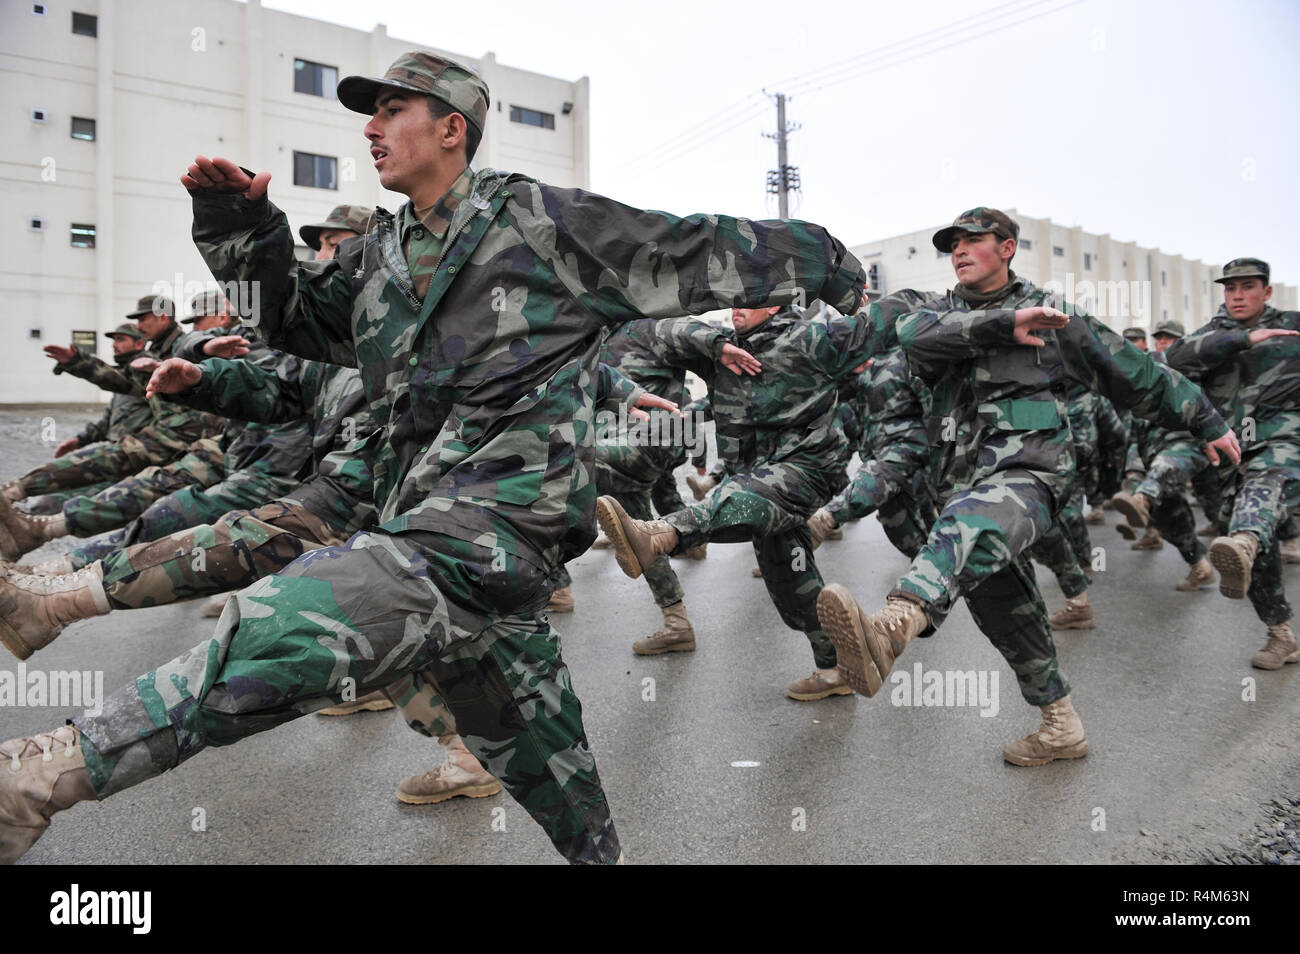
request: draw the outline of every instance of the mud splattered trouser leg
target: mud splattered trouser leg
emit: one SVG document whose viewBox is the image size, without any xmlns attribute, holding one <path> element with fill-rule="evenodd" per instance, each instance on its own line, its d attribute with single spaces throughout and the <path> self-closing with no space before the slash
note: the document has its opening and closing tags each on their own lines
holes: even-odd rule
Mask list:
<svg viewBox="0 0 1300 954">
<path fill-rule="evenodd" d="M 1230 497 L 1231 515 L 1227 533 L 1250 532 L 1260 540 L 1260 549 L 1252 569 L 1251 582 L 1247 595 L 1261 620 L 1270 626 L 1288 621 L 1293 614 L 1283 584 L 1283 564 L 1280 552 L 1280 531 L 1300 499 L 1300 445 L 1287 443 L 1271 443 L 1252 453 L 1242 463 L 1235 494 Z"/>
<path fill-rule="evenodd" d="M 238 471 L 219 483 L 205 488 L 187 487 L 155 501 L 140 516 L 121 529 L 74 549 L 67 554 L 74 567 L 80 568 L 106 556 L 116 550 L 136 544 L 159 539 L 182 530 L 217 521 L 228 512 L 256 507 L 280 497 L 294 486 L 295 480 L 251 471 Z"/>
<path fill-rule="evenodd" d="M 162 465 L 182 455 L 184 450 L 149 438 L 136 435 L 128 435 L 119 441 L 100 444 L 77 450 L 34 469 L 19 479 L 26 496 L 49 493 L 55 491 L 81 488 L 104 482 L 114 482 L 134 474 L 147 467 Z"/>
<path fill-rule="evenodd" d="M 113 551 L 103 558 L 104 589 L 114 609 L 149 607 L 216 594 L 249 586 L 260 578 L 284 569 L 304 553 L 325 546 L 339 546 L 346 542 L 339 531 L 306 509 L 283 502 L 276 502 L 253 510 L 227 513 L 216 522 L 181 531 L 156 540 Z"/>
<path fill-rule="evenodd" d="M 664 517 L 680 534 L 676 553 L 707 541 L 722 543 L 752 541 L 768 592 L 783 621 L 788 626 L 807 635 L 818 668 L 831 668 L 835 663 L 835 652 L 829 636 L 821 627 L 816 610 L 817 597 L 824 585 L 813 556 L 807 518 L 829 495 L 819 479 L 802 468 L 786 464 L 761 465 L 748 472 L 726 477 L 710 496 L 698 504 Z"/>
<path fill-rule="evenodd" d="M 501 567 L 500 552 L 432 532 L 409 530 L 402 533 L 358 533 L 345 546 L 317 549 L 242 591 L 227 603 L 213 638 L 110 695 L 100 716 L 77 718 L 92 783 L 100 799 L 162 773 L 211 745 L 227 745 L 342 700 L 346 688 L 360 695 L 431 667 L 468 748 L 546 831 L 559 851 L 573 862 L 614 862 L 620 853 L 617 838 L 556 633 L 538 612 L 551 591 L 543 571 L 511 555 Z"/>
<path fill-rule="evenodd" d="M 1045 607 L 1024 552 L 1050 528 L 1053 518 L 1053 497 L 1045 485 L 1026 471 L 1001 472 L 972 488 L 954 493 L 945 503 L 926 543 L 891 594 L 917 602 L 928 612 L 933 630 L 939 628 L 959 596 L 965 596 L 978 625 L 1006 660 L 1015 673 L 1026 701 L 1039 706 L 1069 693 L 1059 667 Z"/>
</svg>

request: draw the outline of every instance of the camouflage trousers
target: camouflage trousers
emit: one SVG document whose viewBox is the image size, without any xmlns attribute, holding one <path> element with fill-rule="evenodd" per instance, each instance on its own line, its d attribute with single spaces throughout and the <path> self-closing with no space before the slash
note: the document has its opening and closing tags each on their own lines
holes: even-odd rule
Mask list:
<svg viewBox="0 0 1300 954">
<path fill-rule="evenodd" d="M 144 608 L 240 589 L 281 570 L 308 551 L 347 543 L 337 528 L 318 515 L 282 499 L 255 509 L 227 513 L 214 523 L 183 530 L 155 540 L 115 550 L 102 558 L 104 590 L 113 609 Z"/>
<path fill-rule="evenodd" d="M 895 466 L 872 457 L 860 467 L 846 488 L 825 506 L 838 525 L 864 518 L 875 512 L 888 538 L 895 547 L 910 559 L 916 556 L 926 540 L 937 513 L 925 470 L 925 461 L 917 461 L 915 467 Z"/>
<path fill-rule="evenodd" d="M 1260 548 L 1252 569 L 1250 586 L 1247 594 L 1260 620 L 1271 626 L 1290 620 L 1293 612 L 1285 594 L 1280 543 L 1283 528 L 1289 521 L 1291 512 L 1300 502 L 1300 444 L 1276 442 L 1268 444 L 1243 459 L 1222 513 L 1231 514 L 1225 529 L 1220 521 L 1220 529 L 1229 533 L 1250 532 L 1260 540 Z"/>
<path fill-rule="evenodd" d="M 18 479 L 26 497 L 64 490 L 77 489 L 120 480 L 151 466 L 163 465 L 184 453 L 184 447 L 150 433 L 125 435 L 120 441 L 95 444 L 85 448 L 79 448 L 35 468 Z"/>
<path fill-rule="evenodd" d="M 1053 497 L 1045 485 L 1027 471 L 998 472 L 977 486 L 954 493 L 945 503 L 924 547 L 890 594 L 920 603 L 932 621 L 927 636 L 940 626 L 959 596 L 964 596 L 974 621 L 1015 672 L 1023 698 L 1031 705 L 1044 706 L 1065 696 L 1071 691 L 1060 670 L 1045 606 L 1026 551 L 1053 523 Z"/>
<path fill-rule="evenodd" d="M 84 754 L 94 789 L 101 799 L 170 769 L 210 745 L 227 745 L 342 700 L 345 693 L 377 691 L 418 673 L 420 687 L 438 690 L 468 748 L 542 827 L 563 856 L 574 862 L 615 862 L 621 851 L 583 726 L 580 704 L 560 653 L 559 638 L 541 611 L 552 592 L 545 573 L 528 562 L 497 550 L 427 531 L 356 533 L 345 546 L 311 550 L 276 575 L 265 577 L 228 600 L 213 637 L 107 697 L 101 715 L 74 720 L 84 734 Z"/>
<path fill-rule="evenodd" d="M 1044 565 L 1053 573 L 1062 592 L 1068 598 L 1074 598 L 1086 592 L 1090 584 L 1087 567 L 1091 566 L 1091 559 L 1081 563 L 1071 529 L 1059 512 L 1042 537 L 1029 547 L 1028 552 L 1031 557 Z"/>
<path fill-rule="evenodd" d="M 81 568 L 119 549 L 143 542 L 156 540 L 182 530 L 214 522 L 230 511 L 254 508 L 283 496 L 298 483 L 291 477 L 268 474 L 252 469 L 235 471 L 220 482 L 204 488 L 186 487 L 153 502 L 136 518 L 123 527 L 66 553 L 75 568 Z"/>
<path fill-rule="evenodd" d="M 17 509 L 32 515 L 50 515 L 61 513 L 66 502 L 78 496 L 93 496 L 113 486 L 113 482 L 106 481 L 84 487 L 53 492 L 26 498 Z"/>
<path fill-rule="evenodd" d="M 1098 503 L 1110 499 L 1121 489 L 1126 455 L 1129 442 L 1129 428 L 1123 416 L 1118 413 L 1111 402 L 1103 399 L 1098 401 L 1096 418 L 1097 440 L 1097 451 L 1096 455 L 1098 479 L 1094 494 L 1088 501 Z"/>
<path fill-rule="evenodd" d="M 818 668 L 831 669 L 837 661 L 830 635 L 821 628 L 815 603 L 825 583 L 816 565 L 807 520 L 835 489 L 826 485 L 820 475 L 804 467 L 787 463 L 760 464 L 749 471 L 726 476 L 705 501 L 663 517 L 680 534 L 675 554 L 705 542 L 729 543 L 751 541 L 767 591 L 784 624 L 807 636 Z"/>
<path fill-rule="evenodd" d="M 182 456 L 163 466 L 149 466 L 92 496 L 73 496 L 62 507 L 69 535 L 86 537 L 124 526 L 141 515 L 151 503 L 171 493 L 192 486 L 205 487 L 221 481 L 226 475 L 225 458 L 217 438 L 205 438 L 192 444 Z"/>
<path fill-rule="evenodd" d="M 599 494 L 614 496 L 631 518 L 642 520 L 653 520 L 652 506 L 670 506 L 675 500 L 676 506 L 668 510 L 659 509 L 661 515 L 685 508 L 676 489 L 673 471 L 684 459 L 684 452 L 680 448 L 615 445 L 597 445 L 596 481 Z M 685 593 L 668 557 L 665 553 L 659 556 L 643 573 L 657 605 L 662 608 L 682 602 Z M 566 570 L 557 581 L 559 589 L 570 584 Z M 672 495 L 667 494 L 663 484 L 666 478 L 672 489 Z"/>
</svg>

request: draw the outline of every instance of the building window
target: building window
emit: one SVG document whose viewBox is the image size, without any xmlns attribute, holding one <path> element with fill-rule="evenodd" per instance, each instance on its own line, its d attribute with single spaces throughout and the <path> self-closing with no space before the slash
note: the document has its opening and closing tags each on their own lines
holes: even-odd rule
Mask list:
<svg viewBox="0 0 1300 954">
<path fill-rule="evenodd" d="M 1054 257 L 1064 257 L 1064 251 L 1063 247 L 1053 246 L 1052 249 L 1052 253 Z"/>
<path fill-rule="evenodd" d="M 554 114 L 512 105 L 510 109 L 510 121 L 537 126 L 541 128 L 555 129 L 555 119 Z"/>
<path fill-rule="evenodd" d="M 81 348 L 94 355 L 96 348 L 96 335 L 95 331 L 77 330 L 72 331 L 72 344 L 76 347 Z"/>
<path fill-rule="evenodd" d="M 74 12 L 72 14 L 72 34 L 81 35 L 91 37 L 97 37 L 97 16 Z"/>
<path fill-rule="evenodd" d="M 70 244 L 74 247 L 95 248 L 96 226 L 92 224 L 86 224 L 72 223 L 70 230 Z"/>
<path fill-rule="evenodd" d="M 41 108 L 32 108 L 30 111 L 30 117 L 32 122 L 39 123 L 45 123 L 47 118 L 45 109 Z"/>
<path fill-rule="evenodd" d="M 1164 288 L 1167 284 L 1167 276 L 1165 271 L 1161 269 L 1161 284 Z"/>
<path fill-rule="evenodd" d="M 29 217 L 28 226 L 28 230 L 36 232 L 43 232 L 45 228 L 44 218 L 33 216 Z"/>
<path fill-rule="evenodd" d="M 1091 270 L 1092 266 L 1092 257 L 1090 253 L 1084 253 L 1083 257 L 1084 267 L 1085 270 Z"/>
<path fill-rule="evenodd" d="M 43 16 L 45 13 L 45 5 L 40 3 L 33 3 L 31 12 L 35 15 Z"/>
<path fill-rule="evenodd" d="M 39 328 L 29 328 L 29 338 L 33 340 L 40 340 L 42 337 L 42 330 Z"/>
<path fill-rule="evenodd" d="M 301 93 L 332 98 L 335 94 L 338 83 L 338 69 L 334 67 L 300 59 L 294 59 L 294 91 Z"/>
<path fill-rule="evenodd" d="M 71 138 L 89 141 L 94 141 L 96 138 L 96 131 L 95 120 L 86 118 L 76 117 L 72 117 L 71 122 Z"/>
<path fill-rule="evenodd" d="M 337 190 L 337 158 L 294 151 L 294 185 L 305 186 L 333 190 Z"/>
<path fill-rule="evenodd" d="M 1022 249 L 1028 250 L 1032 250 L 1033 246 L 1032 240 L 1026 238 L 1021 240 L 1019 244 Z"/>
</svg>

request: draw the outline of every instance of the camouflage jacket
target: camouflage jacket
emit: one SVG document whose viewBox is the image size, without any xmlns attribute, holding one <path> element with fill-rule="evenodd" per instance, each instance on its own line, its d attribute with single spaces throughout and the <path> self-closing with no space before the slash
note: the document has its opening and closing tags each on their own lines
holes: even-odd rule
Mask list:
<svg viewBox="0 0 1300 954">
<path fill-rule="evenodd" d="M 924 383 L 911 373 L 906 353 L 900 346 L 874 358 L 871 366 L 858 375 L 858 400 L 865 423 L 859 453 L 863 463 L 874 458 L 888 468 L 895 479 L 921 479 L 928 465 L 929 447 L 925 421 L 929 414 L 930 394 Z"/>
<path fill-rule="evenodd" d="M 1274 337 L 1253 345 L 1248 340 L 1251 330 L 1277 328 L 1300 331 L 1300 312 L 1283 312 L 1268 306 L 1254 324 L 1246 327 L 1222 311 L 1203 327 L 1174 343 L 1165 354 L 1169 365 L 1201 384 L 1211 401 L 1240 436 L 1244 454 L 1254 453 L 1270 442 L 1300 442 L 1300 337 Z"/>
<path fill-rule="evenodd" d="M 468 195 L 456 204 L 439 258 L 414 261 L 422 277 L 430 277 L 427 293 L 419 298 L 403 247 L 403 217 L 376 209 L 372 232 L 344 242 L 333 262 L 297 262 L 287 219 L 268 200 L 194 193 L 194 241 L 219 281 L 256 281 L 260 294 L 257 320 L 268 342 L 303 357 L 359 367 L 372 412 L 386 429 L 375 463 L 375 496 L 386 532 L 421 529 L 507 551 L 549 572 L 587 549 L 595 536 L 594 409 L 598 353 L 603 329 L 638 316 L 661 317 L 819 296 L 850 309 L 861 295 L 862 269 L 844 246 L 819 227 L 801 222 L 755 222 L 721 216 L 678 217 L 635 209 L 584 191 L 550 187 L 525 177 L 484 170 L 474 175 Z"/>
<path fill-rule="evenodd" d="M 626 323 L 606 336 L 601 348 L 601 361 L 622 374 L 651 393 L 674 402 L 684 408 L 689 398 L 685 385 L 685 370 L 680 367 L 667 365 L 657 357 L 650 343 L 654 320 L 640 319 Z"/>
<path fill-rule="evenodd" d="M 898 320 L 897 333 L 915 373 L 931 386 L 933 404 L 927 427 L 930 439 L 932 476 L 941 499 L 974 486 L 1000 471 L 1025 470 L 1042 480 L 1053 493 L 1057 506 L 1063 504 L 1074 474 L 1075 458 L 1066 401 L 1071 380 L 1082 377 L 1119 407 L 1173 429 L 1188 428 L 1207 442 L 1227 433 L 1222 419 L 1195 385 L 1180 375 L 1167 373 L 1155 361 L 1094 318 L 1023 279 L 1014 277 L 995 308 L 974 309 L 953 291 L 928 297 L 923 306 Z M 1015 344 L 1015 310 L 1041 305 L 1055 307 L 1072 316 L 1065 329 L 1034 332 L 1047 343 L 1042 348 Z"/>
<path fill-rule="evenodd" d="M 313 469 L 313 437 L 308 416 L 302 407 L 294 407 L 292 416 L 270 420 L 230 414 L 226 407 L 226 394 L 205 389 L 196 388 L 173 397 L 179 403 L 224 416 L 227 421 L 221 444 L 225 455 L 227 474 L 249 469 L 276 476 L 303 478 Z M 287 366 L 287 373 L 297 379 L 300 361 L 273 350 L 258 340 L 252 330 L 242 325 L 229 330 L 192 331 L 177 341 L 173 349 L 174 356 L 197 363 L 206 360 L 202 347 L 211 338 L 231 334 L 244 336 L 249 342 L 250 352 L 235 363 L 267 371 L 271 378 L 282 365 Z"/>
<path fill-rule="evenodd" d="M 147 400 L 153 420 L 134 433 L 154 440 L 179 452 L 195 441 L 221 433 L 226 423 L 220 418 L 189 408 L 171 400 L 157 396 Z M 84 379 L 109 392 L 128 395 L 144 400 L 145 388 L 151 374 L 128 367 L 114 368 L 95 356 L 86 355 L 85 361 L 64 365 L 64 370 Z M 144 352 L 133 357 L 149 357 L 161 361 L 173 356 L 176 343 L 182 336 L 182 328 L 174 323 L 170 332 L 160 341 L 151 341 Z"/>
<path fill-rule="evenodd" d="M 661 359 L 693 371 L 710 383 L 710 400 L 719 457 L 730 474 L 748 471 L 763 463 L 778 462 L 798 465 L 819 477 L 828 498 L 846 483 L 844 470 L 853 449 L 840 427 L 838 382 L 886 346 L 892 331 L 892 316 L 886 319 L 878 304 L 853 316 L 806 318 L 791 309 L 782 310 L 744 336 L 688 317 L 659 323 L 653 329 L 654 348 Z M 757 375 L 737 375 L 717 363 L 725 343 L 737 344 L 759 360 L 763 367 Z"/>
<path fill-rule="evenodd" d="M 116 441 L 126 434 L 138 432 L 153 420 L 153 411 L 149 403 L 141 396 L 131 393 L 115 393 L 100 419 L 86 425 L 76 437 L 81 447 L 101 441 Z M 88 377 L 96 358 L 81 348 L 74 348 L 75 356 L 69 363 L 54 365 L 53 373 L 58 374 L 67 372 L 79 377 Z M 126 372 L 131 360 L 138 357 L 138 352 L 114 357 L 114 363 Z"/>
</svg>

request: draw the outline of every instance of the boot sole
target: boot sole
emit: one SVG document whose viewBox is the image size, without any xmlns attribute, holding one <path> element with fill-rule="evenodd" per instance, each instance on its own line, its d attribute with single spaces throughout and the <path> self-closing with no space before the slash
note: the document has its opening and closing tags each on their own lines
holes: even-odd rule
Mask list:
<svg viewBox="0 0 1300 954">
<path fill-rule="evenodd" d="M 1277 665 L 1268 664 L 1262 664 L 1252 657 L 1251 663 L 1252 667 L 1262 670 L 1269 671 L 1274 671 L 1282 669 L 1285 665 L 1300 662 L 1300 648 L 1285 658 Z"/>
<path fill-rule="evenodd" d="M 574 612 L 575 606 L 573 605 L 555 606 L 547 604 L 546 612 L 554 614 L 568 614 Z"/>
<path fill-rule="evenodd" d="M 1133 541 L 1137 539 L 1137 532 L 1126 523 L 1117 525 L 1116 528 L 1117 532 L 1126 540 Z"/>
<path fill-rule="evenodd" d="M 1143 515 L 1138 507 L 1125 495 L 1112 498 L 1116 511 L 1122 515 L 1130 526 L 1144 530 L 1149 524 L 1149 518 Z"/>
<path fill-rule="evenodd" d="M 839 686 L 819 692 L 813 693 L 799 693 L 793 692 L 788 689 L 785 694 L 788 698 L 799 701 L 818 701 L 832 696 L 851 695 L 855 694 L 852 686 L 844 685 L 846 686 Z"/>
<path fill-rule="evenodd" d="M 883 684 L 883 676 L 873 657 L 857 604 L 846 588 L 838 584 L 831 584 L 823 589 L 818 597 L 817 605 L 819 622 L 830 636 L 837 653 L 837 669 L 852 690 L 868 697 L 874 696 Z"/>
<path fill-rule="evenodd" d="M 16 630 L 5 621 L 0 618 L 0 642 L 20 661 L 30 658 L 34 650 L 23 641 Z"/>
<path fill-rule="evenodd" d="M 1082 758 L 1088 754 L 1088 744 L 1086 740 L 1077 744 L 1054 752 L 1049 756 L 1038 758 L 1025 758 L 1013 755 L 1004 750 L 1004 759 L 1011 764 L 1024 767 L 1035 767 L 1049 764 L 1056 760 Z"/>
<path fill-rule="evenodd" d="M 1095 618 L 1091 618 L 1086 620 L 1075 620 L 1063 622 L 1056 622 L 1049 620 L 1051 630 L 1091 629 L 1095 629 Z"/>
<path fill-rule="evenodd" d="M 374 700 L 355 706 L 340 706 L 330 707 L 326 709 L 318 710 L 317 715 L 335 717 L 350 715 L 365 711 L 386 711 L 397 707 L 390 701 L 382 700 Z"/>
<path fill-rule="evenodd" d="M 1231 599 L 1244 599 L 1250 586 L 1251 567 L 1247 565 L 1238 550 L 1229 544 L 1216 541 L 1210 545 L 1208 556 L 1212 566 L 1220 575 L 1219 588 L 1221 595 Z"/>
<path fill-rule="evenodd" d="M 644 571 L 636 557 L 622 526 L 621 520 L 613 505 L 602 499 L 597 500 L 597 519 L 602 530 L 612 542 L 616 559 L 620 567 L 628 577 L 635 579 L 640 577 Z"/>
<path fill-rule="evenodd" d="M 491 784 L 472 786 L 445 792 L 430 796 L 418 796 L 406 795 L 399 790 L 394 793 L 398 800 L 406 804 L 415 805 L 435 804 L 457 797 L 481 798 L 499 794 L 501 790 L 501 786 L 499 782 Z"/>
<path fill-rule="evenodd" d="M 650 656 L 664 654 L 672 652 L 694 652 L 697 644 L 693 641 L 677 643 L 671 645 L 658 648 L 644 648 L 635 643 L 633 645 L 634 654 L 642 656 Z"/>
</svg>

